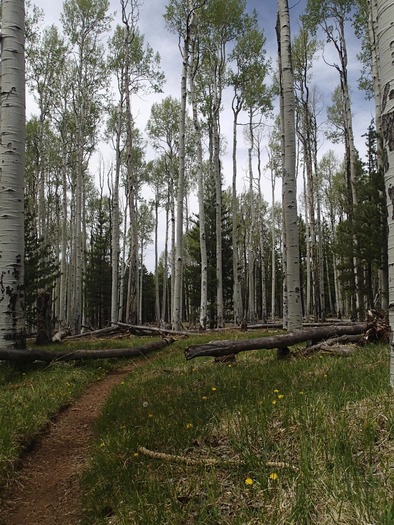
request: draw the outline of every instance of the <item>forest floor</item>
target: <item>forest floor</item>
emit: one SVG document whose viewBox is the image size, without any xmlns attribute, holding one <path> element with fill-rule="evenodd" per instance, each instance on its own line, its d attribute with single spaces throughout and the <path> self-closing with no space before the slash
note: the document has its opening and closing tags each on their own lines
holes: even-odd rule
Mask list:
<svg viewBox="0 0 394 525">
<path fill-rule="evenodd" d="M 7 487 L 6 492 L 1 498 L 0 525 L 76 525 L 81 522 L 82 515 L 79 479 L 89 459 L 89 448 L 94 432 L 94 426 L 111 390 L 136 368 L 144 365 L 144 360 L 110 372 L 106 377 L 87 389 L 83 395 L 64 410 L 50 423 L 49 427 L 34 443 L 30 451 L 22 461 L 21 466 L 13 483 Z"/>
</svg>

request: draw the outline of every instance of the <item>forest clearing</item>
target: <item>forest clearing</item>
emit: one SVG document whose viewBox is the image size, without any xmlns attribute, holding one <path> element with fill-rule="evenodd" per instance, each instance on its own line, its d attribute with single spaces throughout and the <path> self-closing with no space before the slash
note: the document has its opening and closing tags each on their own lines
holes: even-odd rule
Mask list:
<svg viewBox="0 0 394 525">
<path fill-rule="evenodd" d="M 210 356 L 186 361 L 183 353 L 188 346 L 231 337 L 231 340 L 277 336 L 282 332 L 231 332 L 197 335 L 179 339 L 173 344 L 146 357 L 134 359 L 18 364 L 2 363 L 0 367 L 0 434 L 1 448 L 0 473 L 3 489 L 7 487 L 15 508 L 4 521 L 5 506 L 0 514 L 1 525 L 37 524 L 90 525 L 257 524 L 389 524 L 393 522 L 394 471 L 393 467 L 394 401 L 387 379 L 389 355 L 387 344 L 369 344 L 344 357 L 320 351 L 305 353 L 304 345 L 295 345 L 287 359 L 278 359 L 274 350 L 243 352 L 234 361 L 217 363 Z M 19 478 L 23 465 L 61 420 L 67 405 L 86 416 L 84 422 L 60 433 L 67 439 L 72 432 L 83 433 L 89 421 L 78 399 L 102 383 L 104 376 L 114 368 L 121 374 L 101 396 L 99 388 L 89 400 L 88 412 L 94 412 L 95 404 L 102 403 L 89 430 L 88 445 L 76 452 L 76 461 L 66 447 L 63 458 L 49 477 L 51 488 L 45 491 L 45 477 L 40 469 L 36 485 Z M 127 344 L 124 338 L 61 343 L 69 350 L 144 344 L 145 338 L 133 337 Z M 78 467 L 73 477 L 61 485 L 63 475 L 67 476 L 75 463 Z M 26 445 L 22 468 L 20 472 L 17 459 Z M 50 461 L 50 454 L 43 451 L 44 464 Z M 55 489 L 57 483 L 63 487 L 60 495 Z M 32 439 L 36 447 L 28 446 Z"/>
<path fill-rule="evenodd" d="M 267 2 L 253 0 L 173 0 L 148 2 L 162 55 L 171 56 L 171 70 L 162 70 L 162 58 L 140 32 L 140 0 L 64 0 L 61 4 L 39 0 L 54 16 L 52 25 L 44 25 L 45 12 L 27 0 L 0 0 L 0 501 L 0 525 L 394 525 L 394 66 L 394 0 L 306 0 Z M 146 254 L 151 243 L 154 247 L 154 270 L 148 272 Z M 177 79 L 177 91 L 165 91 L 166 75 Z M 145 122 L 140 130 L 137 114 L 144 104 Z M 25 112 L 29 97 L 35 110 Z M 143 96 L 159 97 L 146 104 Z"/>
</svg>

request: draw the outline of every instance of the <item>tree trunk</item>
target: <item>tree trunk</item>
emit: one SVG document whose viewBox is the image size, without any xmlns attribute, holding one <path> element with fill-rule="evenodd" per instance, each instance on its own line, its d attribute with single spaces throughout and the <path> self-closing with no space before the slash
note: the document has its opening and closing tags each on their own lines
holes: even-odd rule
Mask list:
<svg viewBox="0 0 394 525">
<path fill-rule="evenodd" d="M 392 43 L 394 40 L 394 26 L 392 22 L 394 19 L 394 3 L 390 0 L 378 0 L 377 5 L 377 31 L 379 66 L 379 74 L 382 98 L 381 110 L 382 120 L 383 145 L 385 152 L 385 177 L 386 191 L 388 203 L 388 225 L 389 229 L 388 244 L 389 279 L 389 322 L 392 328 L 394 327 L 394 68 L 392 62 Z M 390 346 L 390 384 L 394 389 L 394 338 L 392 335 Z"/>
<path fill-rule="evenodd" d="M 179 165 L 177 195 L 176 241 L 175 248 L 175 271 L 173 295 L 173 315 L 172 324 L 174 330 L 179 330 L 182 322 L 182 304 L 183 296 L 182 292 L 183 258 L 183 233 L 184 203 L 185 160 L 185 137 L 186 115 L 187 91 L 187 82 L 189 62 L 189 55 L 190 35 L 193 13 L 189 13 L 187 22 L 186 33 L 184 38 L 182 74 L 181 81 L 181 103 L 179 119 Z"/>
<path fill-rule="evenodd" d="M 198 108 L 196 96 L 195 75 L 195 71 L 190 71 L 190 94 L 192 107 L 194 128 L 196 136 L 195 140 L 196 144 L 196 153 L 197 159 L 196 168 L 197 174 L 198 196 L 199 224 L 199 230 L 201 266 L 200 293 L 200 301 L 199 326 L 201 330 L 205 330 L 207 323 L 207 305 L 208 283 L 208 264 L 206 240 L 206 225 L 205 214 L 204 191 L 203 164 L 202 136 L 198 113 Z M 193 65 L 195 61 L 194 49 L 191 53 L 191 64 Z"/>
<path fill-rule="evenodd" d="M 234 325 L 239 326 L 243 318 L 241 294 L 241 276 L 239 270 L 238 240 L 237 229 L 237 214 L 238 210 L 237 187 L 237 136 L 238 116 L 242 108 L 242 104 L 236 96 L 234 96 L 232 105 L 233 111 L 233 143 L 232 160 L 233 164 L 232 187 L 232 234 L 233 256 L 233 311 Z"/>
<path fill-rule="evenodd" d="M 0 347 L 24 349 L 26 336 L 23 306 L 24 300 L 24 184 L 25 152 L 25 83 L 24 28 L 25 17 L 23 0 L 2 0 L 1 39 L 1 65 L 0 126 L 1 139 L 0 148 L 0 255 Z"/>
<path fill-rule="evenodd" d="M 111 288 L 111 322 L 116 323 L 119 318 L 119 269 L 120 247 L 119 236 L 120 238 L 119 226 L 120 222 L 119 207 L 119 184 L 121 165 L 121 146 L 120 146 L 122 126 L 122 112 L 123 104 L 119 101 L 116 134 L 116 139 L 115 154 L 116 158 L 115 165 L 115 178 L 112 185 L 112 236 L 111 240 L 112 246 L 112 252 L 111 261 L 112 265 Z"/>
<path fill-rule="evenodd" d="M 284 218 L 284 229 L 286 240 L 286 282 L 288 314 L 287 319 L 287 326 L 289 331 L 302 327 L 302 311 L 300 281 L 299 250 L 296 183 L 295 162 L 296 158 L 295 139 L 295 107 L 294 86 L 291 55 L 290 21 L 287 0 L 278 0 L 278 23 L 281 76 L 281 88 L 283 95 L 284 150 L 285 154 L 283 176 Z"/>
<path fill-rule="evenodd" d="M 36 361 L 52 362 L 94 359 L 102 359 L 126 357 L 128 358 L 133 357 L 145 356 L 155 351 L 160 350 L 173 343 L 174 339 L 168 338 L 160 341 L 147 344 L 140 347 L 132 348 L 100 349 L 102 350 L 80 350 L 72 351 L 68 350 L 58 351 L 46 351 L 37 349 L 31 350 L 26 350 L 0 349 L 0 360 L 4 360 L 24 363 Z"/>
<path fill-rule="evenodd" d="M 185 351 L 185 355 L 187 360 L 197 357 L 208 356 L 222 356 L 232 354 L 236 354 L 243 351 L 269 349 L 287 348 L 293 345 L 308 341 L 315 342 L 328 338 L 344 335 L 361 335 L 367 328 L 367 323 L 359 323 L 346 326 L 327 326 L 302 330 L 298 330 L 281 335 L 252 339 L 233 341 L 229 340 L 215 341 L 206 344 L 189 346 Z"/>
</svg>

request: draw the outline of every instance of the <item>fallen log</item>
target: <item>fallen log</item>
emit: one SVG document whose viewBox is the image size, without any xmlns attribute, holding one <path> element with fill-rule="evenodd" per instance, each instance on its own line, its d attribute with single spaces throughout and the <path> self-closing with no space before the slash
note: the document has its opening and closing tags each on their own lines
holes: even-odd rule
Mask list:
<svg viewBox="0 0 394 525">
<path fill-rule="evenodd" d="M 164 339 L 138 347 L 132 348 L 118 348 L 108 349 L 86 350 L 67 350 L 53 351 L 37 349 L 0 349 L 0 360 L 4 360 L 22 363 L 40 361 L 48 362 L 61 361 L 83 360 L 90 359 L 101 359 L 127 357 L 135 357 L 144 356 L 155 351 L 162 349 L 171 344 L 176 340 L 172 338 L 164 338 Z"/>
<path fill-rule="evenodd" d="M 329 348 L 334 346 L 350 344 L 360 345 L 364 342 L 364 338 L 362 334 L 350 335 L 346 334 L 338 337 L 333 337 L 328 339 L 306 347 L 303 353 L 305 355 L 321 350 L 325 351 L 329 351 Z"/>
<path fill-rule="evenodd" d="M 178 331 L 170 329 L 162 328 L 151 327 L 149 326 L 133 325 L 121 322 L 117 322 L 116 324 L 121 327 L 126 329 L 134 335 L 142 336 L 146 335 L 149 336 L 161 334 L 168 334 L 185 336 L 189 336 L 192 331 Z M 197 330 L 195 333 L 199 333 Z"/>
<path fill-rule="evenodd" d="M 213 341 L 205 344 L 188 346 L 185 350 L 185 356 L 187 360 L 204 356 L 222 356 L 230 354 L 236 354 L 243 351 L 266 349 L 276 349 L 285 348 L 297 344 L 308 341 L 312 343 L 320 341 L 324 339 L 346 335 L 357 335 L 361 336 L 367 328 L 367 323 L 356 323 L 346 326 L 338 325 L 324 326 L 316 328 L 310 328 L 306 330 L 300 330 L 290 333 L 273 336 L 243 340 L 231 340 Z"/>
</svg>

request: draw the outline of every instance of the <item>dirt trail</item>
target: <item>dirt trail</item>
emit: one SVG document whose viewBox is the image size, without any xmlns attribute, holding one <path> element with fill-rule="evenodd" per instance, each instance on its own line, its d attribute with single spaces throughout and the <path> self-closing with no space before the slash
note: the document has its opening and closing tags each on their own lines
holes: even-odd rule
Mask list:
<svg viewBox="0 0 394 525">
<path fill-rule="evenodd" d="M 8 498 L 0 503 L 0 525 L 77 525 L 81 523 L 81 498 L 79 480 L 89 458 L 89 447 L 93 437 L 94 425 L 111 390 L 136 368 L 146 363 L 138 362 L 111 372 L 102 380 L 87 389 L 84 394 L 62 413 L 50 426 L 48 431 L 39 440 L 30 454 L 26 457 L 14 483 L 7 490 Z"/>
</svg>

